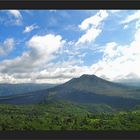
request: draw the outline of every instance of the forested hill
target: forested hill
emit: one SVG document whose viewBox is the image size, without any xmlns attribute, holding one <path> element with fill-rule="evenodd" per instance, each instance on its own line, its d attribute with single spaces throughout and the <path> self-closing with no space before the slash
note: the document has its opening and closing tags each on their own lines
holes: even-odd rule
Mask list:
<svg viewBox="0 0 140 140">
<path fill-rule="evenodd" d="M 90 106 L 90 110 L 89 111 L 89 106 L 79 105 L 67 102 L 57 102 L 53 103 L 48 103 L 37 105 L 17 105 L 0 105 L 0 131 L 10 131 L 14 130 L 14 131 L 18 130 L 23 131 L 37 131 L 41 130 L 45 131 L 56 130 L 75 130 L 73 131 L 79 130 L 88 131 L 86 130 L 99 131 L 112 131 L 110 130 L 119 131 L 139 131 L 140 129 L 140 122 L 139 124 L 140 116 L 140 111 L 137 109 L 132 110 L 127 112 L 122 111 L 120 112 L 116 112 L 108 113 L 104 111 L 103 110 L 103 106 L 98 107 L 100 106 L 94 105 L 96 106 Z M 106 108 L 104 105 L 104 109 Z"/>
</svg>

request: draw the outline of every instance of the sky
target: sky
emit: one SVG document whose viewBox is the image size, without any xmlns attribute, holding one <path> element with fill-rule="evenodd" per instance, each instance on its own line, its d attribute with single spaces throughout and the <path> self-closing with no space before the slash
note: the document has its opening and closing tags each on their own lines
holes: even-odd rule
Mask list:
<svg viewBox="0 0 140 140">
<path fill-rule="evenodd" d="M 55 83 L 53 84 L 63 83 L 75 77 L 78 77 L 84 74 L 93 74 L 110 81 L 140 81 L 140 10 L 0 10 L 0 83 Z"/>
</svg>

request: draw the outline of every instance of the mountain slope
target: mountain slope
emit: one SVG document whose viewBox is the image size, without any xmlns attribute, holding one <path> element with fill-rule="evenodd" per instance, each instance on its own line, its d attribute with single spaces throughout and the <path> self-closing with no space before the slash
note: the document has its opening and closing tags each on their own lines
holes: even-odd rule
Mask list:
<svg viewBox="0 0 140 140">
<path fill-rule="evenodd" d="M 3 97 L 0 98 L 0 103 L 7 104 L 29 104 L 45 102 L 52 101 L 57 101 L 61 100 L 85 104 L 89 103 L 96 104 L 105 104 L 113 106 L 113 107 L 124 108 L 134 107 L 136 105 L 140 105 L 140 98 L 139 100 L 140 94 L 139 89 L 137 89 L 110 82 L 97 77 L 98 76 L 92 75 L 84 75 L 78 78 L 75 78 L 63 84 L 46 90 L 42 90 L 18 95 Z"/>
<path fill-rule="evenodd" d="M 100 78 L 94 75 L 82 75 L 81 77 L 77 78 L 75 78 L 62 85 L 59 85 L 66 89 L 67 88 L 75 89 L 77 90 L 100 94 L 102 95 L 117 96 L 127 98 L 131 98 L 140 99 L 140 88 L 138 88 L 127 86 L 117 83 L 110 82 L 106 80 Z"/>
</svg>

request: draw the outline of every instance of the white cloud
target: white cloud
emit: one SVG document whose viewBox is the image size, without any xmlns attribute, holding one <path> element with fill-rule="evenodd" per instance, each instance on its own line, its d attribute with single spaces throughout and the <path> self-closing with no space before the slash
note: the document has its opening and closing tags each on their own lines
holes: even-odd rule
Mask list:
<svg viewBox="0 0 140 140">
<path fill-rule="evenodd" d="M 1 67 L 0 68 L 0 72 L 3 73 L 7 73 L 11 74 L 16 73 L 23 73 L 25 72 L 29 74 L 31 72 L 39 71 L 45 67 L 49 61 L 55 58 L 54 54 L 59 50 L 59 48 L 63 46 L 65 42 L 60 35 L 56 35 L 56 36 L 52 34 L 47 34 L 49 35 L 39 36 L 35 35 L 27 42 L 27 46 L 30 50 L 26 52 L 25 53 L 24 51 L 22 55 L 17 57 L 13 59 L 7 60 L 3 60 L 5 61 L 0 62 Z"/>
<path fill-rule="evenodd" d="M 78 42 L 75 44 L 78 45 L 79 43 L 83 43 L 90 42 L 95 39 L 96 39 L 96 38 L 101 32 L 101 30 L 100 29 L 90 28 L 92 29 L 87 30 L 86 34 L 85 34 L 79 38 Z"/>
<path fill-rule="evenodd" d="M 139 40 L 140 32 L 140 28 L 135 32 L 134 39 L 130 44 L 123 46 L 118 44 L 114 42 L 107 43 L 104 50 L 104 54 L 102 60 L 101 60 L 97 63 L 92 65 L 91 68 L 94 74 L 95 74 L 98 76 L 103 76 L 110 80 L 115 80 L 115 81 L 124 79 L 135 78 L 134 75 L 137 75 L 138 78 L 140 78 L 140 72 L 139 74 L 140 69 L 139 65 L 140 55 L 140 49 Z M 131 77 L 129 76 L 131 73 Z M 132 74 L 133 72 L 133 75 Z"/>
<path fill-rule="evenodd" d="M 96 13 L 96 15 L 90 17 L 84 20 L 79 26 L 81 30 L 85 30 L 90 28 L 90 26 L 98 27 L 102 20 L 103 21 L 107 16 L 108 18 L 108 14 L 106 10 L 100 10 L 100 11 Z"/>
<path fill-rule="evenodd" d="M 25 28 L 23 32 L 23 33 L 27 33 L 33 31 L 35 29 L 39 28 L 39 26 L 34 24 L 33 25 L 27 26 Z"/>
<path fill-rule="evenodd" d="M 7 10 L 7 12 L 15 18 L 15 23 L 16 25 L 20 25 L 22 22 L 22 16 L 19 10 Z"/>
<path fill-rule="evenodd" d="M 49 12 L 56 12 L 58 10 L 49 10 Z"/>
<path fill-rule="evenodd" d="M 71 61 L 61 62 L 53 64 L 52 64 L 49 66 L 47 66 L 47 69 L 45 69 L 39 72 L 36 76 L 36 82 L 40 82 L 42 83 L 46 81 L 49 81 L 51 83 L 63 83 L 73 78 L 74 77 L 78 77 L 86 73 L 92 74 L 91 73 L 91 72 L 89 68 L 87 67 L 89 66 L 77 66 L 76 63 L 77 63 L 76 60 L 75 61 Z"/>
<path fill-rule="evenodd" d="M 15 42 L 13 38 L 9 38 L 5 40 L 3 44 L 5 47 L 7 52 L 12 51 L 15 44 Z"/>
<path fill-rule="evenodd" d="M 0 43 L 0 55 L 5 55 L 11 52 L 13 49 L 15 45 L 15 42 L 13 38 L 8 38 L 2 43 Z"/>
<path fill-rule="evenodd" d="M 123 29 L 127 29 L 129 26 L 128 25 L 124 25 Z"/>
<path fill-rule="evenodd" d="M 19 10 L 8 10 L 10 14 L 11 14 L 16 18 L 22 18 L 22 16 Z"/>
<path fill-rule="evenodd" d="M 123 29 L 127 29 L 130 25 L 129 24 L 134 21 L 135 21 L 135 27 L 137 30 L 140 26 L 140 11 L 137 11 L 132 14 L 127 16 L 125 19 L 120 22 L 120 24 L 121 24 L 125 25 L 123 27 Z M 133 26 L 134 26 L 134 25 L 133 24 Z"/>
<path fill-rule="evenodd" d="M 116 50 L 117 44 L 114 42 L 109 42 L 111 43 L 107 43 L 104 51 L 104 57 L 106 57 L 106 56 L 110 58 L 112 58 L 118 54 L 118 52 Z"/>
<path fill-rule="evenodd" d="M 133 21 L 136 20 L 140 19 L 140 11 L 139 11 L 135 12 L 135 13 L 128 16 L 120 23 L 125 24 Z"/>
<path fill-rule="evenodd" d="M 136 29 L 140 28 L 140 20 L 137 20 L 136 23 Z"/>
<path fill-rule="evenodd" d="M 100 26 L 103 20 L 104 21 L 108 16 L 108 12 L 105 10 L 100 10 L 97 14 L 86 19 L 82 22 L 79 26 L 80 29 L 85 31 L 86 33 L 80 37 L 76 43 L 76 45 L 85 43 L 93 41 L 97 38 L 102 31 L 100 28 Z"/>
<path fill-rule="evenodd" d="M 53 57 L 53 54 L 63 47 L 65 42 L 60 35 L 56 35 L 50 34 L 42 36 L 33 36 L 27 43 L 27 45 L 31 50 L 12 60 L 6 60 L 0 63 L 1 67 L 0 68 L 1 75 L 0 76 L 0 82 L 5 81 L 13 83 L 29 82 L 44 83 L 62 83 L 67 81 L 74 77 L 78 77 L 84 74 L 94 74 L 101 77 L 111 81 L 116 80 L 114 81 L 125 79 L 129 79 L 140 78 L 140 74 L 139 73 L 140 69 L 139 65 L 140 55 L 140 49 L 139 40 L 140 32 L 140 28 L 135 32 L 134 39 L 130 44 L 123 46 L 115 42 L 110 42 L 106 44 L 102 50 L 104 54 L 102 59 L 95 63 L 90 66 L 78 65 L 80 60 L 70 60 L 64 62 L 60 61 L 56 63 L 50 63 Z"/>
<path fill-rule="evenodd" d="M 66 42 L 63 40 L 62 36 L 58 35 L 50 34 L 39 36 L 41 35 L 34 35 L 26 42 L 26 46 L 29 50 L 25 52 L 24 51 L 22 55 L 10 60 L 5 60 L 0 62 L 0 82 L 6 82 L 17 83 L 26 82 L 49 83 L 62 83 L 67 81 L 72 78 L 81 76 L 83 74 L 95 74 L 108 80 L 114 80 L 127 79 L 140 78 L 140 74 L 139 73 L 140 69 L 139 65 L 140 55 L 140 47 L 139 43 L 140 31 L 140 27 L 137 19 L 136 21 L 137 29 L 134 36 L 134 40 L 130 44 L 122 45 L 117 42 L 109 42 L 105 44 L 105 46 L 96 46 L 94 43 L 91 45 L 92 41 L 93 41 L 101 34 L 102 30 L 102 24 L 105 19 L 109 16 L 108 14 L 109 12 L 105 10 L 103 11 L 101 10 L 95 15 L 84 20 L 79 26 L 81 31 L 85 32 L 78 40 L 76 43 L 72 41 Z M 102 58 L 96 63 L 90 66 L 86 66 L 82 63 L 84 56 L 84 50 L 80 51 L 78 50 L 82 49 L 74 46 L 80 43 L 80 45 L 86 43 L 90 45 L 88 46 L 94 46 L 94 50 L 100 50 L 103 54 Z M 1 46 L 6 46 L 4 47 L 0 47 L 0 54 L 2 54 L 7 50 L 12 51 L 14 45 L 14 41 L 8 39 L 3 42 Z M 34 30 L 29 26 L 23 31 L 28 32 Z M 135 18 L 129 17 L 127 21 L 131 22 Z M 52 60 L 56 59 L 59 54 L 59 59 L 54 62 Z M 7 47 L 7 49 L 2 49 Z M 68 58 L 66 59 L 62 57 Z M 81 60 L 78 58 L 82 58 Z"/>
<path fill-rule="evenodd" d="M 36 35 L 31 38 L 27 43 L 28 47 L 32 48 L 33 51 L 31 52 L 32 56 L 39 57 L 43 60 L 41 61 L 45 60 L 43 61 L 49 60 L 51 59 L 51 55 L 57 51 L 59 51 L 57 50 L 63 46 L 65 42 L 60 35 L 56 35 L 56 36 L 52 34 L 47 34 L 49 35 L 42 36 L 38 36 Z"/>
<path fill-rule="evenodd" d="M 73 78 L 73 77 L 77 77 L 81 76 L 81 75 L 86 73 L 90 74 L 93 72 L 91 71 L 90 71 L 89 67 L 85 66 L 78 66 L 77 67 L 76 62 L 72 61 L 68 61 L 64 62 L 60 62 L 52 64 L 48 64 L 46 65 L 46 69 L 35 71 L 33 71 L 33 70 L 29 72 L 24 70 L 24 72 L 16 72 L 16 69 L 13 70 L 13 73 L 7 73 L 9 72 L 4 73 L 0 73 L 0 82 L 1 82 L 16 83 L 32 82 L 37 83 L 63 83 Z M 26 69 L 30 68 L 26 66 L 25 65 L 24 61 L 22 65 L 23 65 Z M 23 67 L 21 66 L 22 68 L 20 69 L 23 69 Z M 14 64 L 13 68 L 15 66 Z"/>
<path fill-rule="evenodd" d="M 109 10 L 109 12 L 112 12 L 110 13 L 115 14 L 121 12 L 121 10 Z"/>
</svg>

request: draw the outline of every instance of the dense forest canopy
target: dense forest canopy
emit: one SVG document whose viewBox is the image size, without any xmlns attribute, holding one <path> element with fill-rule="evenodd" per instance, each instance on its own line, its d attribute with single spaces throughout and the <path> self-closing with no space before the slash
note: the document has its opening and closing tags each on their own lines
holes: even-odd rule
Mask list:
<svg viewBox="0 0 140 140">
<path fill-rule="evenodd" d="M 75 104 L 73 103 L 60 101 L 56 103 L 46 103 L 35 105 L 0 105 L 0 130 L 2 131 L 15 130 L 28 130 L 32 131 L 41 130 L 82 130 L 86 131 L 87 130 L 91 130 L 95 131 L 102 130 L 102 131 L 107 130 L 113 130 L 117 131 L 124 130 L 129 131 L 136 130 L 136 131 L 140 130 L 140 108 L 136 107 L 126 112 L 127 111 L 115 111 L 110 107 L 104 107 L 104 111 L 103 109 L 103 105 L 80 105 Z M 91 107 L 88 111 L 89 106 Z"/>
</svg>

